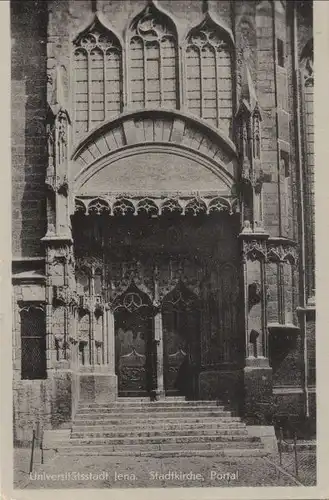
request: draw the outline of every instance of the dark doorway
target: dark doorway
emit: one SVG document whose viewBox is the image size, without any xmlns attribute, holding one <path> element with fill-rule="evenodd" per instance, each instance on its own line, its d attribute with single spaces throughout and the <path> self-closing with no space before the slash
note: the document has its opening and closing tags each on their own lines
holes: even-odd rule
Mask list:
<svg viewBox="0 0 329 500">
<path fill-rule="evenodd" d="M 164 378 L 165 394 L 169 396 L 184 396 L 188 399 L 198 399 L 198 379 L 200 367 L 200 313 L 199 302 L 196 296 L 180 282 L 164 299 L 162 309 L 163 325 L 164 371 Z"/>
<path fill-rule="evenodd" d="M 118 377 L 118 396 L 147 396 L 156 386 L 156 356 L 154 342 L 153 326 L 154 322 L 152 308 L 147 296 L 141 292 L 137 287 L 133 286 L 128 289 L 115 303 L 115 332 L 116 340 L 115 344 L 116 356 L 116 373 Z"/>
</svg>

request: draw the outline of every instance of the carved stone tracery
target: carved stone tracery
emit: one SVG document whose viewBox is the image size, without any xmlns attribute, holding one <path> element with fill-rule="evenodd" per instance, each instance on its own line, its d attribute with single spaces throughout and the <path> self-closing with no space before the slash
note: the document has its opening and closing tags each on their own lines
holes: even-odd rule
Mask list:
<svg viewBox="0 0 329 500">
<path fill-rule="evenodd" d="M 143 198 L 140 194 L 127 193 L 127 195 L 119 196 L 105 195 L 101 197 L 75 197 L 75 213 L 88 215 L 93 214 L 99 215 L 104 214 L 121 216 L 145 213 L 150 216 L 156 216 L 162 214 L 189 214 L 196 215 L 213 213 L 218 212 L 227 212 L 231 215 L 235 213 L 239 212 L 239 201 L 237 197 L 233 196 L 218 196 L 207 194 L 203 195 L 187 194 L 177 195 L 173 197 L 169 195 L 157 195 L 153 193 Z"/>
</svg>

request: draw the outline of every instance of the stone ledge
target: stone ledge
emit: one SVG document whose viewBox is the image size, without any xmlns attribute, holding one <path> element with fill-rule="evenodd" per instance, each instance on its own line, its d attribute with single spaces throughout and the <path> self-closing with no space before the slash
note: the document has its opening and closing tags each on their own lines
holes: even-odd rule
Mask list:
<svg viewBox="0 0 329 500">
<path fill-rule="evenodd" d="M 247 430 L 250 437 L 259 437 L 264 447 L 264 451 L 272 455 L 278 453 L 278 447 L 275 432 L 274 426 L 252 425 L 248 425 Z"/>
</svg>

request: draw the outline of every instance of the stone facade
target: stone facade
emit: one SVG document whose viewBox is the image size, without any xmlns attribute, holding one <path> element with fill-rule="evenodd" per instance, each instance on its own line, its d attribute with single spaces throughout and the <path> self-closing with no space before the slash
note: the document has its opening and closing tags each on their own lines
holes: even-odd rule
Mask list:
<svg viewBox="0 0 329 500">
<path fill-rule="evenodd" d="M 69 428 L 79 400 L 107 402 L 121 396 L 155 392 L 160 398 L 186 390 L 187 397 L 224 400 L 250 423 L 261 424 L 290 419 L 302 423 L 315 423 L 314 175 L 312 2 L 196 0 L 121 1 L 93 0 L 31 1 L 11 1 L 12 25 L 13 347 L 14 387 L 14 438 L 17 443 L 27 442 L 37 421 L 44 429 Z M 188 389 L 176 383 L 188 358 L 191 383 Z"/>
</svg>

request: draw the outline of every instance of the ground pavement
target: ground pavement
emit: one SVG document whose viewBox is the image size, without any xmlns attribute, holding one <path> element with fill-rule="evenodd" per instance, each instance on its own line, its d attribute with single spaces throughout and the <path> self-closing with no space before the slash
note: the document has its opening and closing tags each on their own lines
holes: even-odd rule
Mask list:
<svg viewBox="0 0 329 500">
<path fill-rule="evenodd" d="M 74 456 L 60 456 L 56 454 L 52 457 L 46 457 L 45 464 L 40 466 L 40 450 L 36 451 L 34 472 L 29 476 L 29 450 L 16 449 L 14 454 L 15 470 L 14 484 L 16 489 L 65 488 L 127 488 L 200 487 L 275 486 L 298 486 L 303 485 L 290 474 L 286 472 L 274 461 L 261 457 L 226 458 L 220 457 L 174 457 L 168 458 L 103 456 L 80 457 Z"/>
</svg>

